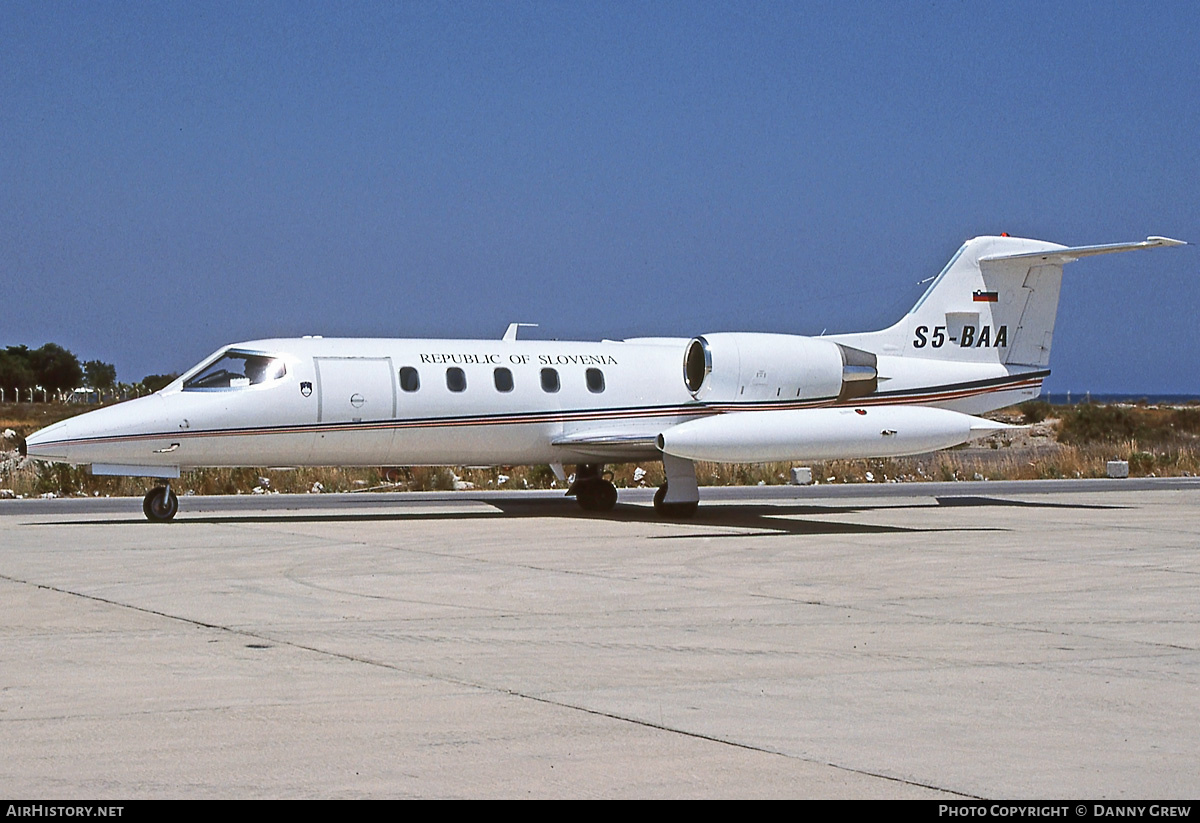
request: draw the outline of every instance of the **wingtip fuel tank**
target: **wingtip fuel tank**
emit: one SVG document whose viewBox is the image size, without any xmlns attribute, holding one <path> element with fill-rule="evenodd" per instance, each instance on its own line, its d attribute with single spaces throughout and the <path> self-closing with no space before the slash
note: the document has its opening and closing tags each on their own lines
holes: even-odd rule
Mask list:
<svg viewBox="0 0 1200 823">
<path fill-rule="evenodd" d="M 692 460 L 757 463 L 781 461 L 895 457 L 949 448 L 1009 427 L 1005 424 L 941 408 L 911 406 L 874 406 L 858 408 L 842 407 L 759 412 L 753 415 L 723 414 L 685 422 L 664 430 L 657 439 L 663 453 Z"/>
</svg>

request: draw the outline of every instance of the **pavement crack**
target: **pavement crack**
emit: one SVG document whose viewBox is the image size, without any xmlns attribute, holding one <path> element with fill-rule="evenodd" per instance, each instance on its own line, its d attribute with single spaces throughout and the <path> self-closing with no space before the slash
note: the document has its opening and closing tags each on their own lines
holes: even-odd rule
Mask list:
<svg viewBox="0 0 1200 823">
<path fill-rule="evenodd" d="M 748 751 L 821 765 L 841 771 L 884 780 L 900 784 L 942 792 L 969 799 L 982 800 L 987 798 L 944 787 L 845 765 L 821 759 L 797 755 L 657 723 L 582 706 L 513 690 L 501 690 L 506 694 L 520 698 L 643 727 Z"/>
<path fill-rule="evenodd" d="M 187 617 L 48 584 L 38 583 L 9 575 L 0 574 L 0 579 L 36 588 L 211 630 L 223 632 L 243 638 L 252 638 L 327 657 L 393 671 L 410 676 L 454 685 L 486 693 L 512 697 L 667 733 L 753 752 L 825 766 L 836 770 L 904 785 L 941 792 L 968 799 L 982 800 L 982 797 L 939 786 L 814 758 L 791 754 L 749 744 L 574 704 L 511 689 L 489 685 L 469 680 L 410 669 L 391 663 L 345 652 L 339 652 L 270 635 Z"/>
</svg>

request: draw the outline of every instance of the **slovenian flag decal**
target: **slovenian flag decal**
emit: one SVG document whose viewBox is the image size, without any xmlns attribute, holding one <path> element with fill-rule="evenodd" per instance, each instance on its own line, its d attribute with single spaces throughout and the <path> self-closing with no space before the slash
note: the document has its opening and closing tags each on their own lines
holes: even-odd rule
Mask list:
<svg viewBox="0 0 1200 823">
<path fill-rule="evenodd" d="M 973 292 L 973 302 L 998 302 L 998 292 L 994 291 L 984 291 L 978 290 Z"/>
</svg>

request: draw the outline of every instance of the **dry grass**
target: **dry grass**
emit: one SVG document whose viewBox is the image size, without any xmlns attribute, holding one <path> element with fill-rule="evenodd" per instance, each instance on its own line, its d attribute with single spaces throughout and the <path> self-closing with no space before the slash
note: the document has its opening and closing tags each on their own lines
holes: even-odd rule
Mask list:
<svg viewBox="0 0 1200 823">
<path fill-rule="evenodd" d="M 95 407 L 61 404 L 24 404 L 5 403 L 0 405 L 0 432 L 6 429 L 11 429 L 23 436 L 60 420 L 75 416 Z"/>
</svg>

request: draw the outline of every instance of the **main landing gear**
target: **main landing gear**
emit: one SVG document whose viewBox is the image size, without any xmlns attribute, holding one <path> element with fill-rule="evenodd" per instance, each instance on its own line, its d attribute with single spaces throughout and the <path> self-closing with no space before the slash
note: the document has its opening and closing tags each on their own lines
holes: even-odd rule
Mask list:
<svg viewBox="0 0 1200 823">
<path fill-rule="evenodd" d="M 668 483 L 663 483 L 657 490 L 654 496 L 653 503 L 656 512 L 665 518 L 674 519 L 687 519 L 692 517 L 696 514 L 698 507 L 698 500 L 692 501 L 667 503 L 666 498 L 668 491 Z"/>
<path fill-rule="evenodd" d="M 692 461 L 664 454 L 662 459 L 668 482 L 659 487 L 654 497 L 654 509 L 661 517 L 672 519 L 685 519 L 693 517 L 697 513 L 699 499 L 698 486 Z M 617 490 L 614 484 L 606 477 L 601 464 L 582 464 L 576 467 L 575 479 L 567 493 L 576 497 L 578 503 L 585 511 L 606 512 L 613 510 L 617 501 Z"/>
<path fill-rule="evenodd" d="M 694 465 L 692 461 L 663 453 L 663 465 L 668 481 L 660 486 L 654 497 L 654 508 L 663 517 L 674 519 L 687 519 L 695 515 L 698 507 L 699 497 Z"/>
<path fill-rule="evenodd" d="M 599 464 L 581 464 L 576 469 L 575 480 L 567 492 L 568 496 L 574 495 L 580 507 L 586 511 L 605 512 L 610 511 L 615 507 L 617 500 L 617 490 L 614 484 L 604 476 L 603 466 Z"/>
<path fill-rule="evenodd" d="M 143 509 L 146 518 L 153 522 L 167 522 L 175 516 L 179 507 L 178 496 L 167 486 L 160 486 L 153 489 L 144 496 Z"/>
</svg>

